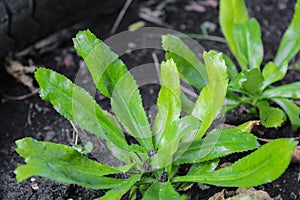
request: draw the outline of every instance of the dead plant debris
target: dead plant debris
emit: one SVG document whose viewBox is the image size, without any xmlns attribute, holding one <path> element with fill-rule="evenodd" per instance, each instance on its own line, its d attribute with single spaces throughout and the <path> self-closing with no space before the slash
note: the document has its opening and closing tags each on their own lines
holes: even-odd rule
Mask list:
<svg viewBox="0 0 300 200">
<path fill-rule="evenodd" d="M 220 192 L 209 198 L 209 200 L 238 200 L 242 199 L 253 200 L 272 200 L 272 199 L 267 192 L 261 190 L 257 190 L 253 188 L 245 189 L 247 188 L 239 188 L 235 191 L 228 191 L 224 189 Z"/>
</svg>

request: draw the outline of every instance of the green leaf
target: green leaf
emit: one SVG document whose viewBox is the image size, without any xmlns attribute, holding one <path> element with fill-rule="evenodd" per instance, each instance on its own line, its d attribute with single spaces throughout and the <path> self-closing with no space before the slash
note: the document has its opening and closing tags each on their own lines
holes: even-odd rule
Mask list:
<svg viewBox="0 0 300 200">
<path fill-rule="evenodd" d="M 284 34 L 277 53 L 275 57 L 274 62 L 279 68 L 284 67 L 284 65 L 287 65 L 290 60 L 297 54 L 300 49 L 300 22 L 299 24 L 300 18 L 300 0 L 297 0 L 297 3 L 295 8 L 295 12 L 294 16 L 290 25 Z"/>
<path fill-rule="evenodd" d="M 120 80 L 116 86 L 115 85 L 114 91 L 112 95 L 111 103 L 113 110 L 128 133 L 135 137 L 140 144 L 147 150 L 153 149 L 153 145 L 152 140 L 150 129 L 150 125 L 142 104 L 142 101 L 137 85 L 135 85 L 133 77 L 127 72 Z"/>
<path fill-rule="evenodd" d="M 128 133 L 135 137 L 142 146 L 147 149 L 153 149 L 150 127 L 147 117 L 143 108 L 142 101 L 137 85 L 134 79 L 127 69 L 123 62 L 119 59 L 117 54 L 113 53 L 108 46 L 107 46 L 88 30 L 84 31 L 80 31 L 73 40 L 75 49 L 83 58 L 86 63 L 98 90 L 106 96 L 112 98 L 111 103 L 113 109 Z"/>
<path fill-rule="evenodd" d="M 225 102 L 226 110 L 227 111 L 231 110 L 237 107 L 242 103 L 239 97 L 237 97 L 237 96 L 233 91 L 229 90 L 227 90 L 226 98 Z"/>
<path fill-rule="evenodd" d="M 240 92 L 242 93 L 243 92 L 242 87 L 243 87 L 243 83 L 247 80 L 246 78 L 246 74 L 249 72 L 246 70 L 244 70 L 240 72 L 234 79 L 230 81 L 229 86 L 230 91 L 234 92 L 232 91 Z"/>
<path fill-rule="evenodd" d="M 188 144 L 182 143 L 180 147 L 183 146 L 190 145 L 186 151 L 182 155 L 178 156 L 178 159 L 174 161 L 175 164 L 194 163 L 202 162 L 212 160 L 218 158 L 237 152 L 241 152 L 256 149 L 259 145 L 256 137 L 251 134 L 242 132 L 236 129 L 228 129 L 223 131 L 219 130 L 214 130 L 207 135 L 204 139 L 196 140 L 192 144 Z"/>
<path fill-rule="evenodd" d="M 223 57 L 225 61 L 227 68 L 228 76 L 230 79 L 231 80 L 232 80 L 238 76 L 238 71 L 236 66 L 232 60 L 231 61 L 230 57 L 224 54 L 223 53 Z"/>
<path fill-rule="evenodd" d="M 175 121 L 167 127 L 165 134 L 165 140 L 164 145 L 160 147 L 156 153 L 151 158 L 151 165 L 153 169 L 160 169 L 165 167 L 171 164 L 176 157 L 172 157 L 174 156 L 175 152 L 178 157 L 185 151 L 187 147 L 182 145 L 180 149 L 178 149 L 179 143 L 180 142 L 188 142 L 190 143 L 195 137 L 198 131 L 201 126 L 201 122 L 197 119 L 192 116 L 187 116 Z"/>
<path fill-rule="evenodd" d="M 248 156 L 243 158 L 236 162 L 231 166 L 220 169 L 213 172 L 203 173 L 198 175 L 192 176 L 187 176 L 175 177 L 172 182 L 198 182 L 206 184 L 209 184 L 226 187 L 245 187 L 243 188 L 251 187 L 266 183 L 276 179 L 283 173 L 288 166 L 290 162 L 292 154 L 297 143 L 296 141 L 289 139 L 278 139 L 264 145 L 253 153 Z"/>
<path fill-rule="evenodd" d="M 215 118 L 221 113 L 225 99 L 227 88 L 228 83 L 227 78 L 227 74 L 225 62 L 222 56 L 222 54 L 215 51 L 209 51 L 208 53 L 204 51 L 203 57 L 207 71 L 208 77 L 208 86 L 204 87 L 200 94 L 198 98 L 194 109 L 192 115 L 202 121 L 202 127 L 198 134 L 197 139 L 201 139 Z"/>
<path fill-rule="evenodd" d="M 171 123 L 175 121 L 179 118 L 181 112 L 180 91 L 180 82 L 179 75 L 177 70 L 176 65 L 172 59 L 166 62 L 162 62 L 161 67 L 161 88 L 159 93 L 157 102 L 158 112 L 155 119 L 153 126 L 153 134 L 155 141 L 156 146 L 164 146 L 167 141 L 165 137 L 166 137 L 165 133 L 165 129 L 170 126 Z"/>
<path fill-rule="evenodd" d="M 220 3 L 220 7 L 219 20 L 222 31 L 232 52 L 236 58 L 240 57 L 236 42 L 235 43 L 234 32 L 234 25 L 237 24 L 245 22 L 248 20 L 248 13 L 244 0 L 221 0 Z"/>
<path fill-rule="evenodd" d="M 260 69 L 256 68 L 253 68 L 246 72 L 245 73 L 246 79 L 242 84 L 243 88 L 251 94 L 255 96 L 259 96 L 261 93 L 263 85 L 263 77 L 261 72 Z"/>
<path fill-rule="evenodd" d="M 198 58 L 180 38 L 173 35 L 166 35 L 162 37 L 162 46 L 165 51 L 167 51 L 166 55 L 166 59 L 170 59 L 172 58 L 176 64 L 180 75 L 182 80 L 191 85 L 199 89 L 202 89 L 207 83 L 207 77 L 206 70 L 204 66 L 200 61 Z"/>
<path fill-rule="evenodd" d="M 25 159 L 26 164 L 20 166 L 15 170 L 17 181 L 20 182 L 32 176 L 41 176 L 56 182 L 66 184 L 77 184 L 87 188 L 100 189 L 107 189 L 118 186 L 124 180 L 105 177 L 103 176 L 106 175 L 120 173 L 120 171 L 111 167 L 102 164 L 89 159 L 77 151 L 70 147 L 65 145 L 48 142 L 41 142 L 31 138 L 24 138 L 24 139 L 16 141 L 17 148 L 16 150 L 19 155 Z"/>
<path fill-rule="evenodd" d="M 125 193 L 133 187 L 136 183 L 137 182 L 141 179 L 141 174 L 137 174 L 132 176 L 126 180 L 125 180 L 120 184 L 116 187 L 115 187 L 107 192 L 106 192 L 104 196 L 99 199 L 104 200 L 120 200 Z"/>
<path fill-rule="evenodd" d="M 284 65 L 280 68 L 279 68 L 272 62 L 268 62 L 264 68 L 263 69 L 262 73 L 264 78 L 263 85 L 263 89 L 272 84 L 282 79 L 285 75 L 287 71 L 288 66 L 286 65 Z"/>
<path fill-rule="evenodd" d="M 127 73 L 126 67 L 121 60 L 118 59 L 118 55 L 112 52 L 109 47 L 100 40 L 92 33 L 88 29 L 83 31 L 79 31 L 76 36 L 73 40 L 74 46 L 79 55 L 83 58 L 90 72 L 94 82 L 98 90 L 107 97 L 111 97 L 115 86 L 123 75 Z"/>
<path fill-rule="evenodd" d="M 280 86 L 274 87 L 275 88 L 266 89 L 263 93 L 261 97 L 261 99 L 268 99 L 276 97 L 288 98 L 295 99 L 300 99 L 300 82 L 295 82 L 293 83 L 292 83 Z"/>
<path fill-rule="evenodd" d="M 40 87 L 40 93 L 41 97 L 45 100 L 49 100 L 56 110 L 67 119 L 73 122 L 82 128 L 93 133 L 98 136 L 109 141 L 118 147 L 123 149 L 127 149 L 127 143 L 121 130 L 117 122 L 114 117 L 110 114 L 104 111 L 100 108 L 92 97 L 84 90 L 80 87 L 74 84 L 67 78 L 51 70 L 43 68 L 39 68 L 35 73 L 35 77 Z"/>
<path fill-rule="evenodd" d="M 261 124 L 268 128 L 273 127 L 275 128 L 280 127 L 285 120 L 284 121 L 285 116 L 282 110 L 278 108 L 271 107 L 268 103 L 267 101 L 261 101 L 256 105 L 258 106 L 260 119 Z"/>
<path fill-rule="evenodd" d="M 216 159 L 214 160 L 198 163 L 193 164 L 191 168 L 189 170 L 187 175 L 199 175 L 203 173 L 210 172 L 214 171 L 217 166 L 218 166 L 219 160 L 220 159 Z"/>
<path fill-rule="evenodd" d="M 273 101 L 277 104 L 286 112 L 288 116 L 290 121 L 291 121 L 292 128 L 295 132 L 296 129 L 300 127 L 300 117 L 299 119 L 300 112 L 300 108 L 294 103 L 290 100 L 283 98 L 272 98 L 272 102 Z"/>
<path fill-rule="evenodd" d="M 260 68 L 261 63 L 263 59 L 263 47 L 261 37 L 261 32 L 260 27 L 258 23 L 255 19 L 250 19 L 242 23 L 236 24 L 234 24 L 234 38 L 236 43 L 238 54 L 237 60 L 238 60 L 242 69 L 245 69 Z"/>
<path fill-rule="evenodd" d="M 180 200 L 187 199 L 183 196 L 180 196 L 179 193 L 177 193 L 173 187 L 170 182 L 160 183 L 162 182 L 155 181 L 145 193 L 142 199 L 145 200 L 167 200 L 165 199 L 172 200 Z"/>
<path fill-rule="evenodd" d="M 190 100 L 183 92 L 181 92 L 180 97 L 181 105 L 183 113 L 184 112 L 189 115 L 191 114 L 195 106 L 195 103 Z"/>
</svg>

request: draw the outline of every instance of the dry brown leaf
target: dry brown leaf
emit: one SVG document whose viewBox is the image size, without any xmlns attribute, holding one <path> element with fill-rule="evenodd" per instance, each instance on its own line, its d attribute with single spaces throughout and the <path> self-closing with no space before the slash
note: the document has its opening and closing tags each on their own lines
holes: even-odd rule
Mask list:
<svg viewBox="0 0 300 200">
<path fill-rule="evenodd" d="M 12 58 L 7 58 L 6 61 L 6 69 L 7 73 L 14 77 L 16 79 L 21 83 L 27 87 L 28 87 L 31 92 L 32 93 L 36 93 L 38 89 L 39 88 L 34 87 L 33 82 L 33 78 L 27 74 L 33 74 L 36 69 L 36 67 L 34 66 L 28 66 L 28 67 L 23 65 L 19 62 L 11 59 Z"/>
<path fill-rule="evenodd" d="M 220 191 L 222 192 L 217 193 L 213 196 L 208 199 L 211 200 L 238 200 L 243 197 L 248 197 L 252 199 L 265 200 L 272 200 L 272 199 L 267 192 L 261 190 L 257 190 L 253 188 L 245 189 L 247 188 L 239 188 L 234 192 L 228 192 L 225 190 Z"/>
<path fill-rule="evenodd" d="M 300 161 L 300 146 L 296 146 L 294 151 L 292 155 L 292 158 L 291 162 L 294 163 L 298 163 L 299 165 Z"/>
</svg>

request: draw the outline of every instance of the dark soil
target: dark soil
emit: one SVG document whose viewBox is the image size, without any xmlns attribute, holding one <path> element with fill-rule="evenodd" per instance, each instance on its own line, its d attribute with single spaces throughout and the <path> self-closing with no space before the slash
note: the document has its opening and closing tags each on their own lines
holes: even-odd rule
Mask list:
<svg viewBox="0 0 300 200">
<path fill-rule="evenodd" d="M 30 136 L 39 140 L 68 144 L 72 144 L 72 128 L 69 122 L 59 115 L 48 102 L 42 101 L 40 97 L 36 95 L 21 101 L 10 100 L 4 94 L 15 96 L 28 93 L 28 90 L 5 72 L 2 66 L 0 66 L 0 84 L 1 88 L 0 103 L 0 153 L 2 161 L 0 172 L 0 199 L 92 199 L 103 195 L 105 191 L 85 189 L 75 185 L 60 185 L 39 177 L 35 177 L 18 184 L 15 179 L 13 169 L 25 162 L 14 152 L 15 146 L 14 141 L 23 137 Z M 262 27 L 262 35 L 265 48 L 265 55 L 264 62 L 271 60 L 275 54 L 281 38 L 293 15 L 294 1 L 282 0 L 247 0 L 250 16 L 256 17 Z M 201 33 L 200 25 L 207 21 L 217 28 L 207 32 L 212 35 L 222 36 L 218 23 L 218 8 L 207 7 L 204 13 L 185 11 L 184 6 L 188 3 L 184 1 L 179 1 L 166 7 L 162 18 L 164 23 L 173 29 L 186 33 Z M 35 65 L 51 68 L 65 75 L 74 80 L 80 63 L 80 59 L 72 48 L 71 39 L 61 42 L 59 46 L 53 50 L 42 54 L 36 52 L 21 58 L 22 64 L 27 64 L 30 58 Z M 266 191 L 273 197 L 279 197 L 276 199 L 300 199 L 299 165 L 291 164 L 287 170 L 277 181 L 257 187 Z M 106 17 L 90 21 L 85 24 L 102 39 L 106 39 L 113 21 L 118 13 L 114 13 Z M 299 131 L 292 132 L 288 123 L 280 129 L 265 129 L 261 127 L 255 128 L 254 132 L 260 137 L 268 138 L 289 137 L 299 137 Z M 144 63 L 153 62 L 151 54 L 154 50 L 139 50 L 128 54 L 122 57 L 127 65 L 133 67 Z M 118 30 L 120 32 L 126 30 L 129 25 L 140 20 L 138 16 L 138 9 L 147 5 L 142 1 L 135 1 L 127 13 Z M 196 184 L 186 193 L 193 199 L 207 199 L 215 193 L 220 191 L 224 188 L 212 186 L 202 191 Z M 147 110 L 155 103 L 159 86 L 155 85 L 141 87 L 141 91 L 144 101 L 144 105 Z M 226 123 L 239 124 L 253 118 L 240 109 L 236 109 L 226 115 Z M 216 49 L 230 54 L 227 46 L 223 43 L 208 41 L 198 41 L 206 49 Z M 288 73 L 284 83 L 300 80 L 300 72 L 293 70 Z M 99 104 L 104 108 L 109 109 L 108 105 L 109 101 L 98 96 Z M 160 59 L 164 58 L 160 50 L 155 50 Z M 155 24 L 147 23 L 147 26 L 156 26 Z"/>
</svg>

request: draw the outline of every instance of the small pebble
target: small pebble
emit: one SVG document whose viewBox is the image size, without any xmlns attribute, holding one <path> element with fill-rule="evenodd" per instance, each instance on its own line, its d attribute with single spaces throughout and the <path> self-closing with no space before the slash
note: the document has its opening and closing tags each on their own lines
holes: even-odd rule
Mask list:
<svg viewBox="0 0 300 200">
<path fill-rule="evenodd" d="M 278 9 L 281 10 L 287 9 L 286 8 L 286 4 L 282 2 L 281 1 L 278 5 Z"/>
<path fill-rule="evenodd" d="M 38 190 L 39 188 L 38 184 L 36 183 L 35 183 L 31 185 L 32 189 L 34 190 Z"/>
<path fill-rule="evenodd" d="M 214 23 L 207 21 L 206 20 L 203 24 L 203 25 L 209 32 L 213 32 L 216 31 L 217 27 L 218 26 Z"/>
</svg>

